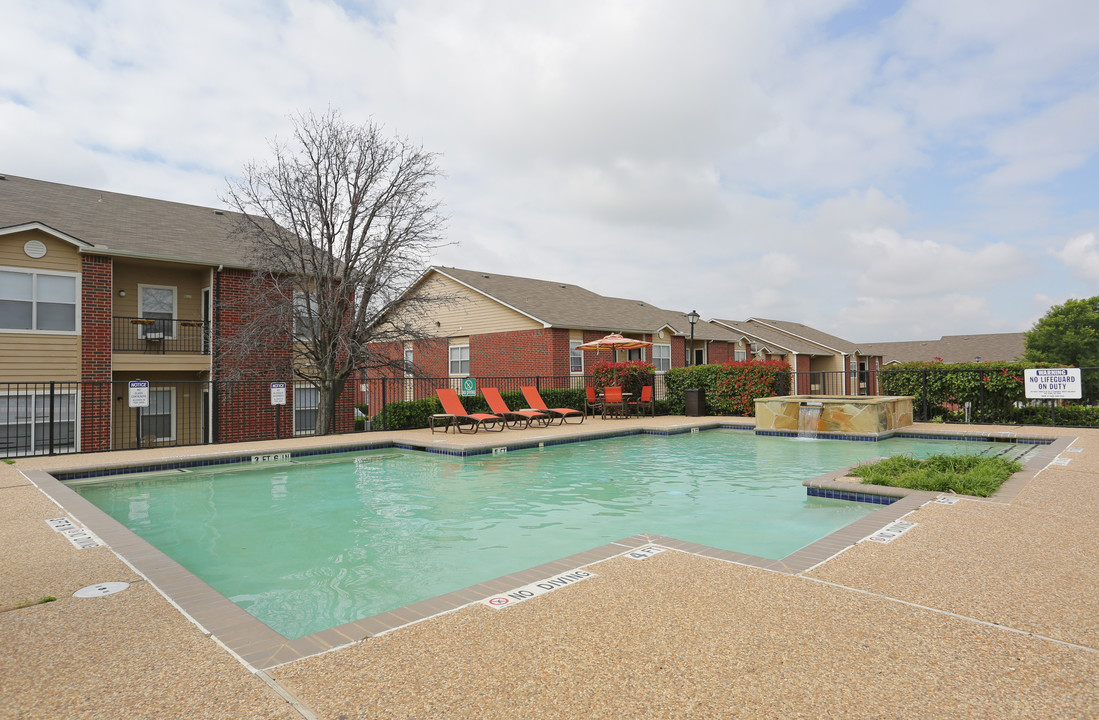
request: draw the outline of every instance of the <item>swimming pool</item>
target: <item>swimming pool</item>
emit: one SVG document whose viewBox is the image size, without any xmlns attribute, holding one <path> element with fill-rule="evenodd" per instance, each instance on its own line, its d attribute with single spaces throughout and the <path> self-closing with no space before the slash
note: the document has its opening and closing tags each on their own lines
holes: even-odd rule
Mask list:
<svg viewBox="0 0 1099 720">
<path fill-rule="evenodd" d="M 801 441 L 736 431 L 715 430 L 667 437 L 641 435 L 462 458 L 392 449 L 279 465 L 191 469 L 73 486 L 78 492 L 282 635 L 294 638 L 405 605 L 639 533 L 654 533 L 768 558 L 781 558 L 876 509 L 866 504 L 806 497 L 803 480 L 871 457 L 907 453 L 1000 451 L 1005 444 L 892 438 L 883 442 Z"/>
</svg>

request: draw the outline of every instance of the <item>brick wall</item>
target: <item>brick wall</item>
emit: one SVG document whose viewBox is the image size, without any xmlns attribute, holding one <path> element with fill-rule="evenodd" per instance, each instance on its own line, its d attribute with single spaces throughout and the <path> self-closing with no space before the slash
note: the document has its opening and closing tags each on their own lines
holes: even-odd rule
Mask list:
<svg viewBox="0 0 1099 720">
<path fill-rule="evenodd" d="M 289 362 L 290 347 L 271 347 L 250 355 L 235 352 L 227 356 L 225 340 L 235 338 L 246 315 L 247 305 L 256 292 L 250 270 L 225 269 L 215 274 L 213 336 L 214 380 L 222 380 L 233 370 L 233 377 L 246 381 L 239 383 L 218 382 L 215 406 L 217 435 L 216 440 L 220 442 L 244 441 L 276 438 L 276 425 L 279 437 L 293 437 L 293 379 L 289 377 L 273 377 L 272 365 Z M 287 381 L 287 402 L 280 411 L 271 405 L 269 386 L 263 383 L 273 381 Z"/>
<path fill-rule="evenodd" d="M 83 388 L 80 406 L 80 450 L 85 451 L 108 450 L 111 444 L 112 378 L 112 325 L 113 267 L 111 258 L 92 255 L 82 255 L 81 294 L 81 379 L 86 383 Z"/>
<path fill-rule="evenodd" d="M 470 337 L 470 374 L 476 376 L 524 376 L 569 375 L 568 331 L 561 329 L 538 329 L 476 335 Z"/>
</svg>

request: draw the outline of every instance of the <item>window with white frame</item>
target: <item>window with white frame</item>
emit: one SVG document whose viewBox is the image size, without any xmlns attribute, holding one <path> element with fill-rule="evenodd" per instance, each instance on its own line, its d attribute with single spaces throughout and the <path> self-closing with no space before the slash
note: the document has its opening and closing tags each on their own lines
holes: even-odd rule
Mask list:
<svg viewBox="0 0 1099 720">
<path fill-rule="evenodd" d="M 7 330 L 39 332 L 77 332 L 78 274 L 51 273 L 4 268 L 0 270 L 0 330 Z"/>
<path fill-rule="evenodd" d="M 404 348 L 404 375 L 406 378 L 410 378 L 414 377 L 414 350 L 410 347 Z"/>
<path fill-rule="evenodd" d="M 584 342 L 580 340 L 570 340 L 569 345 L 569 349 L 570 373 L 575 374 L 582 374 L 584 371 L 584 362 L 583 351 L 577 348 Z"/>
<path fill-rule="evenodd" d="M 737 347 L 734 351 L 734 361 L 743 361 L 747 359 L 747 352 L 744 348 Z"/>
<path fill-rule="evenodd" d="M 642 361 L 645 359 L 644 348 L 636 348 L 627 350 L 627 361 L 633 362 L 634 361 Z"/>
<path fill-rule="evenodd" d="M 294 386 L 294 435 L 315 434 L 319 405 L 319 390 L 314 386 L 306 384 Z"/>
<path fill-rule="evenodd" d="M 176 302 L 177 294 L 176 288 L 171 286 L 163 286 L 143 285 L 139 284 L 138 311 L 139 317 L 148 320 L 155 320 L 153 324 L 140 327 L 139 336 L 148 339 L 169 339 L 174 338 L 175 323 L 177 308 Z"/>
<path fill-rule="evenodd" d="M 671 344 L 655 344 L 652 346 L 653 356 L 653 364 L 656 372 L 667 372 L 671 366 Z"/>
<path fill-rule="evenodd" d="M 51 448 L 50 427 L 52 418 L 53 430 L 52 448 L 54 452 L 76 452 L 77 412 L 76 391 L 55 392 L 53 396 L 52 413 L 49 391 L 4 394 L 0 394 L 0 455 L 28 455 L 49 452 Z"/>
<path fill-rule="evenodd" d="M 449 348 L 449 374 L 452 376 L 468 376 L 470 369 L 469 345 L 451 345 Z"/>
<path fill-rule="evenodd" d="M 149 392 L 149 406 L 142 408 L 140 432 L 142 438 L 157 441 L 175 441 L 175 388 L 160 388 L 150 387 Z"/>
</svg>

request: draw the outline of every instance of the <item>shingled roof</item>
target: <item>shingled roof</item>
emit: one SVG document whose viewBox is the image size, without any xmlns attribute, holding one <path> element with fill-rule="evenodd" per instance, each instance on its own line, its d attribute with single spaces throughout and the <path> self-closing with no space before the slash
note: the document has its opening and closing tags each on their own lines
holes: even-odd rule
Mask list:
<svg viewBox="0 0 1099 720">
<path fill-rule="evenodd" d="M 746 337 L 759 347 L 807 355 L 830 355 L 831 353 L 820 346 L 777 331 L 759 323 L 750 321 L 739 321 L 715 319 L 714 322 L 725 326 L 734 334 L 736 339 Z"/>
<path fill-rule="evenodd" d="M 690 335 L 690 327 L 685 313 L 663 309 L 638 300 L 603 296 L 574 284 L 447 267 L 432 267 L 431 269 L 481 293 L 550 327 L 562 327 L 613 332 L 652 333 L 668 326 L 675 334 Z M 711 323 L 701 321 L 695 325 L 695 338 L 702 340 L 730 340 L 731 333 Z"/>
<path fill-rule="evenodd" d="M 88 245 L 96 253 L 239 267 L 248 267 L 247 248 L 231 235 L 241 215 L 225 210 L 109 192 L 7 175 L 0 178 L 0 230 L 39 224 Z"/>
<path fill-rule="evenodd" d="M 1020 358 L 1025 350 L 1025 333 L 996 333 L 942 336 L 939 340 L 865 343 L 860 345 L 864 352 L 882 355 L 884 363 L 923 361 L 930 362 L 937 358 L 946 363 L 985 361 L 1011 361 Z"/>
</svg>

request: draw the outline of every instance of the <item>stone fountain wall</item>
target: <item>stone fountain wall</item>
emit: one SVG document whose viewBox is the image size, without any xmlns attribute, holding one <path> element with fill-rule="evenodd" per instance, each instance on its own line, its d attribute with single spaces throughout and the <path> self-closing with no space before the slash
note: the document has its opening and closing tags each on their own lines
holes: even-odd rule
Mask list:
<svg viewBox="0 0 1099 720">
<path fill-rule="evenodd" d="M 823 434 L 835 434 L 873 436 L 878 437 L 891 434 L 898 429 L 913 424 L 913 398 L 906 396 L 880 396 L 868 397 L 799 395 L 764 398 L 755 400 L 756 430 L 788 432 L 795 435 L 798 431 L 800 407 L 807 404 L 821 407 L 820 418 L 814 431 Z"/>
</svg>

